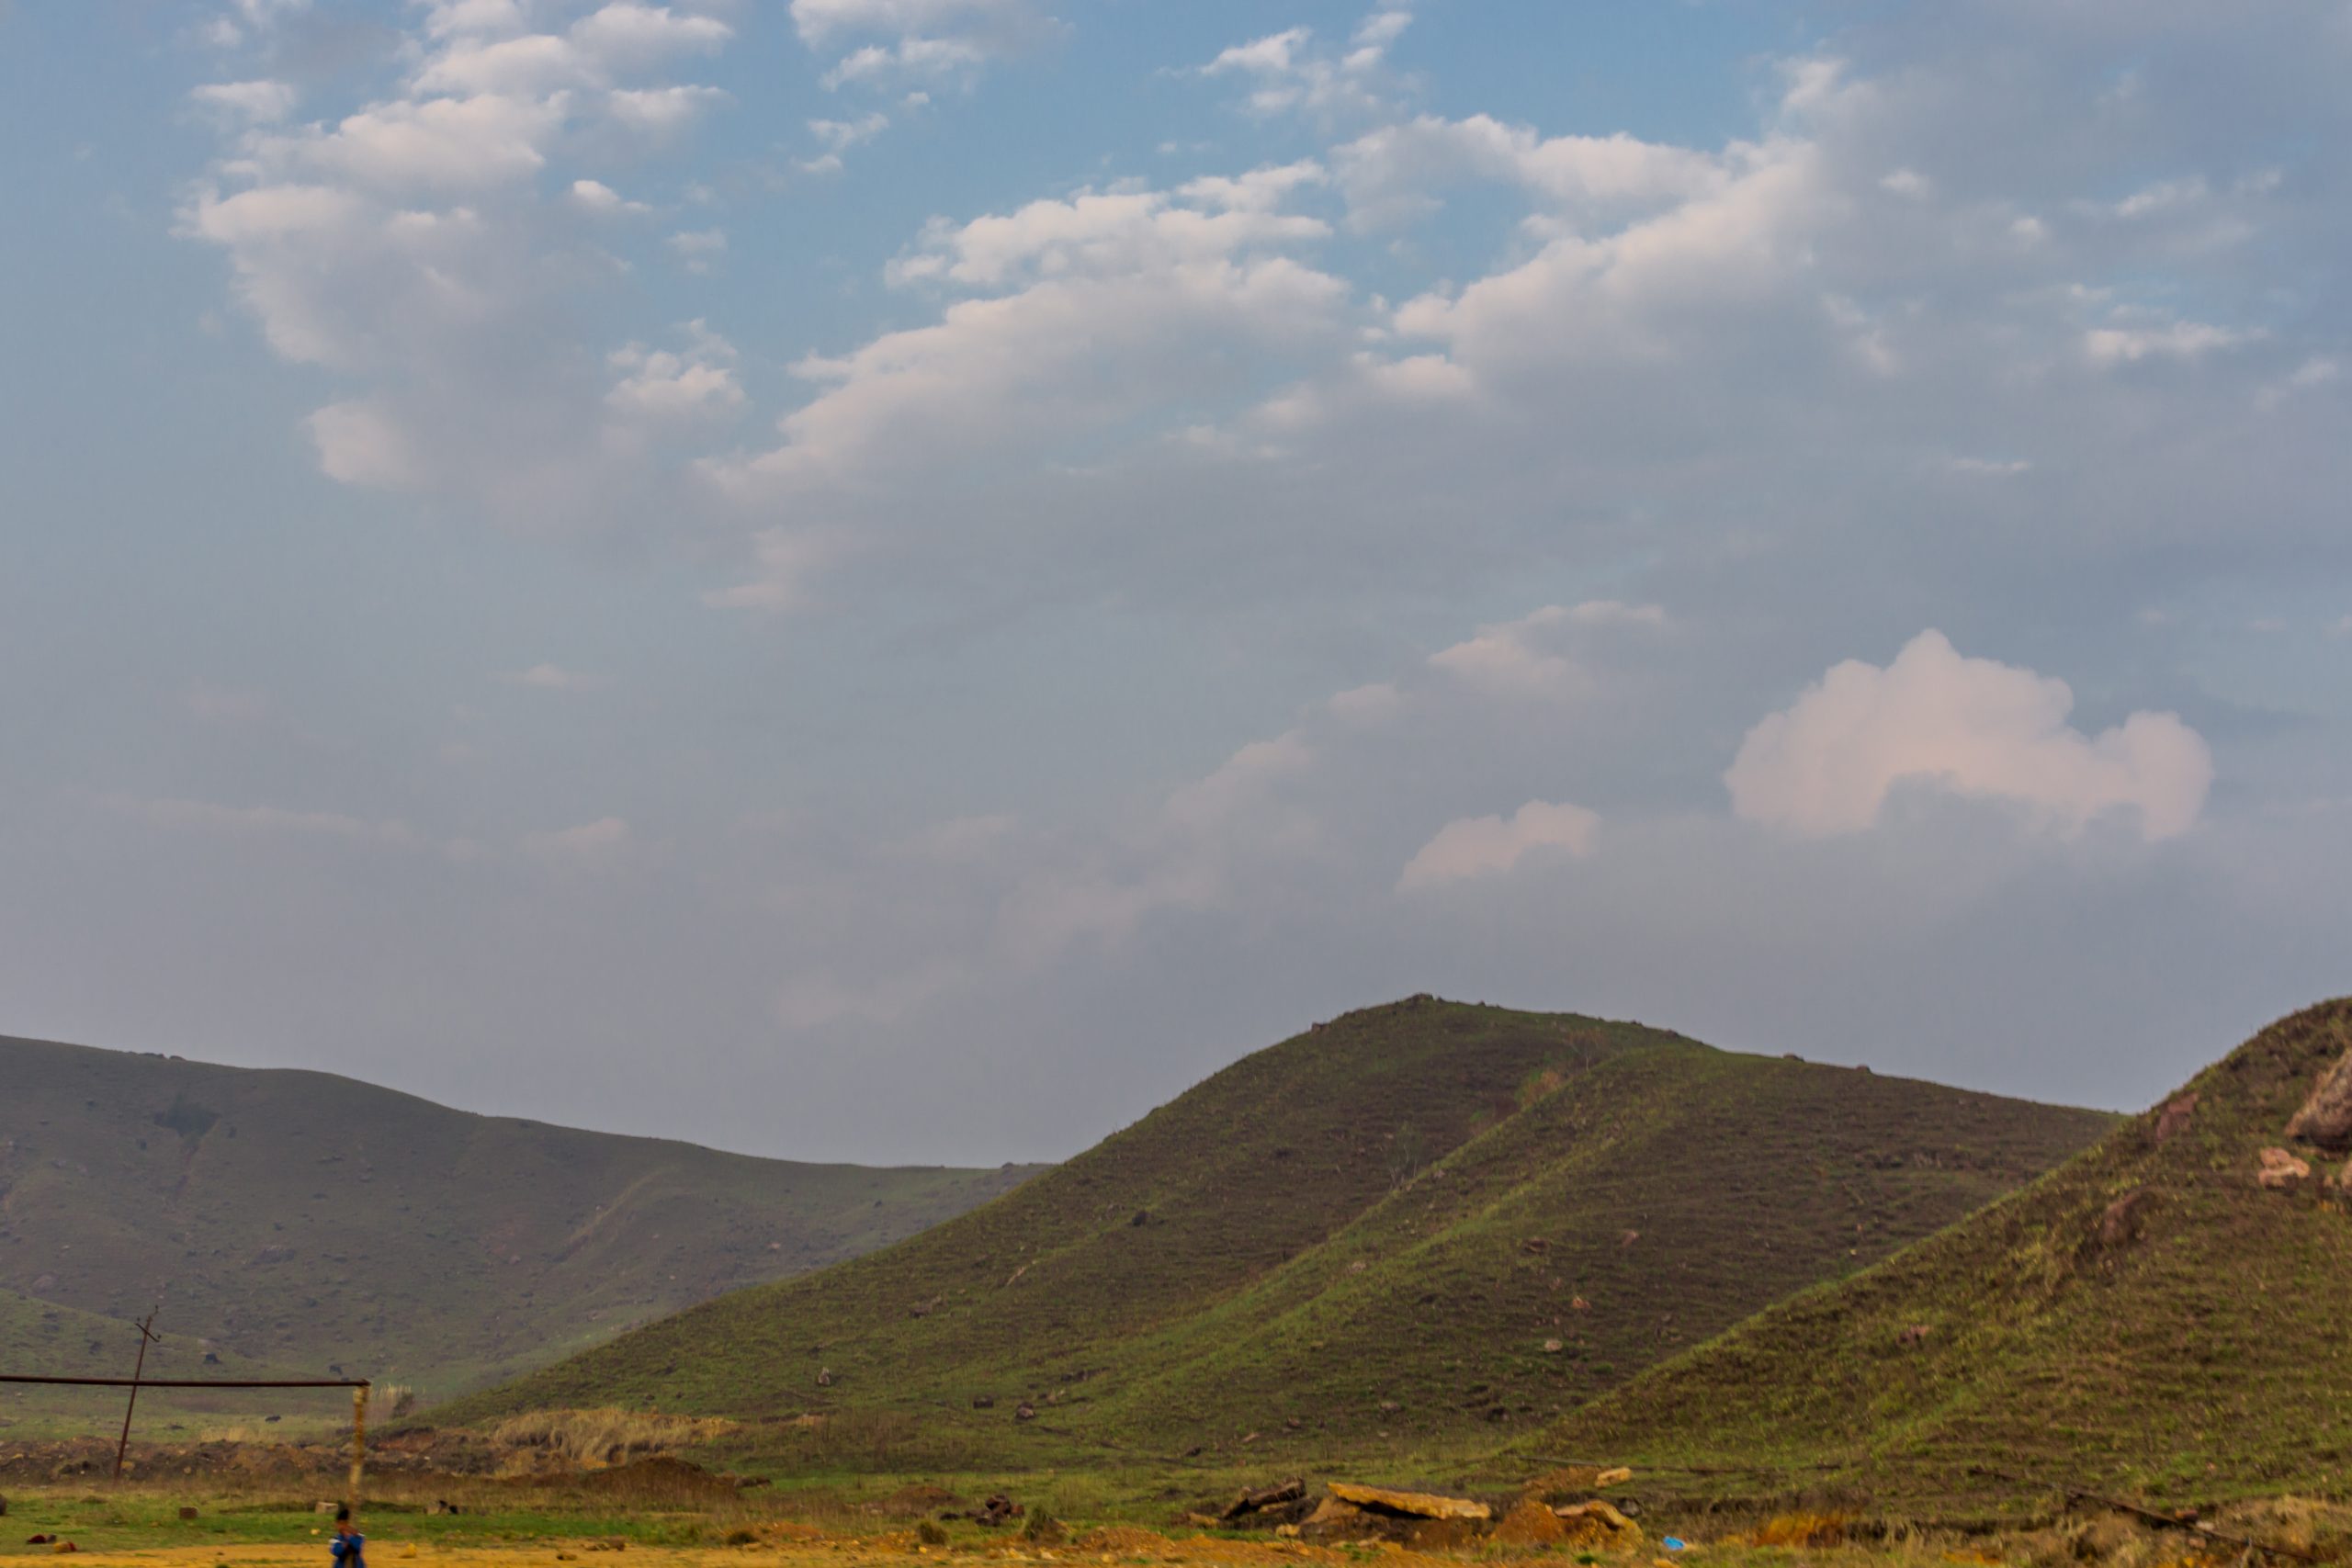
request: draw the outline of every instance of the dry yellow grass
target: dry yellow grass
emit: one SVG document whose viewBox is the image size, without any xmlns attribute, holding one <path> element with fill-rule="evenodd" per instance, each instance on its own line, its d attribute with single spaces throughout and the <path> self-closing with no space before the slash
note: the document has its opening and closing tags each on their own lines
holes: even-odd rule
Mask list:
<svg viewBox="0 0 2352 1568">
<path fill-rule="evenodd" d="M 603 1468 L 714 1440 L 734 1431 L 736 1423 L 723 1419 L 691 1417 L 605 1408 L 602 1409 L 541 1411 L 507 1418 L 490 1429 L 493 1441 L 515 1450 L 534 1450 L 582 1468 Z"/>
</svg>

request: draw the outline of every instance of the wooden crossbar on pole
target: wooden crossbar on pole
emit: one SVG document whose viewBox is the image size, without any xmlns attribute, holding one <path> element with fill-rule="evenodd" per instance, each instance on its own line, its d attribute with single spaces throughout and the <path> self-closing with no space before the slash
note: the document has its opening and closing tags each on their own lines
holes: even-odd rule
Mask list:
<svg viewBox="0 0 2352 1568">
<path fill-rule="evenodd" d="M 303 1380 L 189 1380 L 18 1375 L 0 1374 L 0 1383 L 52 1385 L 201 1389 L 372 1388 L 372 1382 L 363 1379 Z"/>
<path fill-rule="evenodd" d="M 291 1380 L 198 1380 L 88 1377 L 0 1374 L 0 1384 L 130 1388 L 134 1405 L 138 1390 L 144 1388 L 254 1390 L 280 1389 L 348 1388 L 354 1392 L 353 1450 L 347 1504 L 356 1515 L 364 1467 L 367 1400 L 373 1382 L 365 1379 Z M 130 1413 L 127 1409 L 122 1444 L 119 1449 L 116 1477 L 119 1481 L 130 1429 Z M 146 1341 L 142 1337 L 141 1367 Z"/>
</svg>

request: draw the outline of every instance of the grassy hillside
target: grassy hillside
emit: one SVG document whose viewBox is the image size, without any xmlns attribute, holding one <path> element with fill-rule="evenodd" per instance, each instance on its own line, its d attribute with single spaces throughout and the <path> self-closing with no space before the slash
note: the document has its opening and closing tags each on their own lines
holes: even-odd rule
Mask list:
<svg viewBox="0 0 2352 1568">
<path fill-rule="evenodd" d="M 739 1415 L 912 1410 L 1008 1454 L 1053 1436 L 1173 1452 L 1257 1440 L 1257 1451 L 1379 1437 L 1454 1442 L 1539 1420 L 1804 1285 L 1851 1270 L 1952 1220 L 2091 1142 L 2109 1119 L 1789 1060 L 1730 1055 L 1645 1027 L 1416 999 L 1353 1014 L 1245 1059 L 1067 1165 L 933 1232 L 824 1273 L 720 1299 L 458 1406 L 450 1419 L 539 1405 L 620 1403 Z"/>
<path fill-rule="evenodd" d="M 2333 1184 L 2337 1160 L 2301 1145 L 2315 1179 L 2291 1192 L 2257 1185 L 2260 1150 L 2290 1144 L 2284 1128 L 2322 1072 L 2352 1047 L 2352 1002 L 2336 1001 L 2300 1013 L 2263 1032 L 2149 1114 L 2122 1124 L 2093 1148 L 2009 1199 L 1853 1280 L 1803 1295 L 1574 1415 L 1545 1437 L 1544 1449 L 1656 1464 L 1759 1467 L 1757 1484 L 1849 1484 L 1880 1496 L 2021 1494 L 2072 1485 L 2183 1502 L 2289 1490 L 2344 1495 L 2352 1448 L 2352 1217 Z"/>
<path fill-rule="evenodd" d="M 162 1330 L 217 1352 L 323 1376 L 332 1365 L 440 1393 L 517 1371 L 724 1291 L 828 1265 L 906 1236 L 1006 1190 L 1029 1173 L 801 1165 L 465 1113 L 350 1080 L 316 1073 L 251 1070 L 0 1037 L 0 1287 L 55 1306 L 125 1321 L 163 1302 Z"/>
</svg>

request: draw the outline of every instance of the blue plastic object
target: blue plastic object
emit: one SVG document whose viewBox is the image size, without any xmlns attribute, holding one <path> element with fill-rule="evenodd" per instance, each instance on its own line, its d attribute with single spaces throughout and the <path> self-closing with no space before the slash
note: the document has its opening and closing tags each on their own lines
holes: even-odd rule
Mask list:
<svg viewBox="0 0 2352 1568">
<path fill-rule="evenodd" d="M 1669 1536 L 1664 1538 L 1662 1543 L 1666 1550 L 1672 1552 L 1687 1550 L 1687 1543 L 1679 1538 Z"/>
</svg>

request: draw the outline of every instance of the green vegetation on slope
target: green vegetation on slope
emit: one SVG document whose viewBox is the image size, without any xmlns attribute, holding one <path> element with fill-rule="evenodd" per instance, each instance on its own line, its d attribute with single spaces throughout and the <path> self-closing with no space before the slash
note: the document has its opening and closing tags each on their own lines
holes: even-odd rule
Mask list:
<svg viewBox="0 0 2352 1568">
<path fill-rule="evenodd" d="M 803 1165 L 470 1114 L 327 1074 L 243 1069 L 0 1037 L 0 1289 L 120 1321 L 164 1303 L 161 1329 L 214 1350 L 319 1377 L 334 1366 L 436 1393 L 511 1374 L 731 1288 L 817 1269 L 901 1238 L 1005 1191 L 1030 1173 Z M 35 1363 L 0 1371 L 57 1372 L 53 1348 L 28 1341 Z M 114 1354 L 108 1373 L 128 1371 L 129 1348 Z"/>
<path fill-rule="evenodd" d="M 2110 1119 L 1790 1060 L 1731 1055 L 1641 1026 L 1414 999 L 1351 1015 L 1243 1060 L 1065 1166 L 941 1228 L 852 1264 L 716 1301 L 442 1413 L 450 1421 L 527 1407 L 617 1403 L 741 1416 L 915 1412 L 1003 1455 L 1049 1436 L 1170 1452 L 1360 1441 L 1492 1443 L 1498 1427 L 1542 1419 L 1802 1286 L 1856 1269 L 1973 1209 L 2091 1142 Z"/>
<path fill-rule="evenodd" d="M 1575 1414 L 1544 1438 L 1545 1450 L 1600 1454 L 1640 1464 L 1757 1467 L 1757 1480 L 1846 1484 L 1881 1497 L 2021 1494 L 2074 1484 L 2182 1502 L 2287 1490 L 2341 1495 L 2352 1452 L 2352 1224 L 2329 1161 L 2301 1147 L 2317 1178 L 2289 1192 L 2257 1185 L 2260 1150 L 2288 1144 L 2284 1128 L 2322 1072 L 2352 1047 L 2352 1001 L 2333 1001 L 2271 1026 L 2166 1101 L 2027 1189 L 1856 1279 L 1804 1294 Z"/>
</svg>

